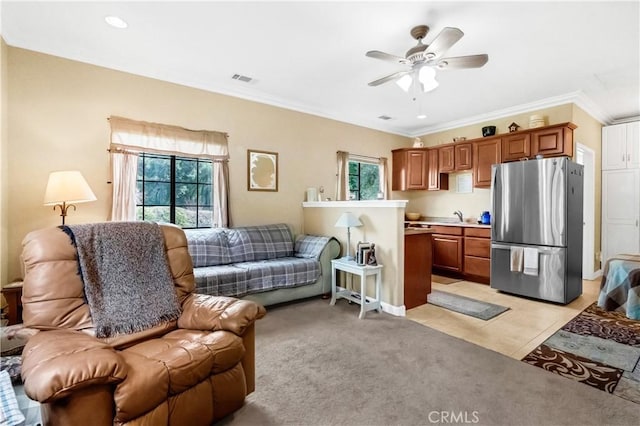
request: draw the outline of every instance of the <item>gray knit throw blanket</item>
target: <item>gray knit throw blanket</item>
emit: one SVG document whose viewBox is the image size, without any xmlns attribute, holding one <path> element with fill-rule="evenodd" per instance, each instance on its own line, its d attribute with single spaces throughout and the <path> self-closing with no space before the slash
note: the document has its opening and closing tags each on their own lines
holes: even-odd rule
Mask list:
<svg viewBox="0 0 640 426">
<path fill-rule="evenodd" d="M 83 280 L 85 296 L 90 309 L 97 337 L 111 337 L 118 334 L 126 334 L 141 331 L 165 322 L 177 319 L 181 315 L 174 284 L 166 257 L 162 232 L 158 224 L 146 222 L 107 222 L 94 224 L 64 226 L 60 228 L 68 234 L 77 249 L 79 265 L 79 272 Z"/>
</svg>

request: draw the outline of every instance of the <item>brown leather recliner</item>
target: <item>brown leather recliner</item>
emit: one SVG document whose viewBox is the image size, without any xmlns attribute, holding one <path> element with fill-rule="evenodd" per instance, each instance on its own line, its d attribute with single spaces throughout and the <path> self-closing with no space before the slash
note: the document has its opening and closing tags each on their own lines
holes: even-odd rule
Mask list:
<svg viewBox="0 0 640 426">
<path fill-rule="evenodd" d="M 241 407 L 246 396 L 254 390 L 254 322 L 265 314 L 264 308 L 254 302 L 195 294 L 191 258 L 187 250 L 187 242 L 183 231 L 175 226 L 161 225 L 169 266 L 182 312 L 178 320 L 140 332 L 103 339 L 96 338 L 89 307 L 85 302 L 76 251 L 69 238 L 59 227 L 30 232 L 23 241 L 23 259 L 25 270 L 23 289 L 23 316 L 25 326 L 42 330 L 29 340 L 23 352 L 22 376 L 26 393 L 29 397 L 42 403 L 42 413 L 45 424 L 60 425 L 121 425 L 208 425 Z"/>
</svg>

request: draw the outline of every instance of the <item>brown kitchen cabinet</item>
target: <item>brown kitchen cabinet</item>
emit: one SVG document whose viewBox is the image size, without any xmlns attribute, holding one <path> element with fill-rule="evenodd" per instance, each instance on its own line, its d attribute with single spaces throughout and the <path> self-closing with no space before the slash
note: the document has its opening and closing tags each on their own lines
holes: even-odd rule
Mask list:
<svg viewBox="0 0 640 426">
<path fill-rule="evenodd" d="M 503 136 L 501 141 L 502 147 L 502 161 L 504 162 L 515 161 L 523 159 L 528 159 L 531 155 L 531 135 L 527 132 L 517 132 L 516 134 Z"/>
<path fill-rule="evenodd" d="M 473 171 L 474 187 L 479 188 L 491 188 L 491 165 L 501 163 L 501 138 L 491 138 L 472 142 L 473 150 Z"/>
<path fill-rule="evenodd" d="M 431 291 L 432 248 L 432 237 L 431 233 L 418 230 L 406 230 L 405 235 L 404 276 L 404 304 L 406 309 L 410 309 L 427 303 L 427 296 Z"/>
<path fill-rule="evenodd" d="M 490 228 L 478 228 L 470 227 L 464 229 L 464 266 L 463 271 L 465 275 L 478 282 L 489 283 L 490 275 L 491 233 Z"/>
<path fill-rule="evenodd" d="M 531 156 L 541 155 L 545 157 L 560 156 L 564 155 L 569 156 L 573 156 L 573 130 L 578 127 L 572 123 L 564 123 L 559 125 L 549 126 L 531 132 Z"/>
<path fill-rule="evenodd" d="M 455 151 L 453 145 L 446 145 L 438 148 L 438 168 L 440 172 L 445 173 L 453 172 L 455 169 Z"/>
<path fill-rule="evenodd" d="M 440 172 L 439 165 L 439 149 L 427 149 L 427 170 L 428 168 L 427 189 L 430 190 L 446 190 L 449 188 L 448 183 L 448 175 Z"/>
<path fill-rule="evenodd" d="M 427 151 L 424 149 L 400 149 L 392 151 L 392 190 L 423 190 L 428 189 Z"/>
<path fill-rule="evenodd" d="M 455 146 L 455 156 L 454 154 L 455 170 L 458 171 L 469 170 L 473 168 L 472 156 L 473 158 L 472 149 L 472 143 L 457 143 Z"/>
<path fill-rule="evenodd" d="M 434 232 L 432 237 L 433 251 L 433 268 L 440 269 L 451 272 L 463 272 L 463 233 L 461 227 L 449 226 L 432 226 L 431 228 Z"/>
<path fill-rule="evenodd" d="M 442 146 L 438 148 L 439 162 L 439 173 L 448 173 L 458 171 L 468 170 L 473 167 L 472 160 L 472 143 L 457 143 L 450 145 Z"/>
</svg>

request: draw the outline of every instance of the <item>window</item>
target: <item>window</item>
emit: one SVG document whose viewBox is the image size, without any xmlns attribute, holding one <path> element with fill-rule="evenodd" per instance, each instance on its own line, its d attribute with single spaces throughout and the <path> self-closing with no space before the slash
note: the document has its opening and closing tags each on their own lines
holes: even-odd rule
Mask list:
<svg viewBox="0 0 640 426">
<path fill-rule="evenodd" d="M 378 164 L 351 160 L 349 160 L 349 199 L 356 200 L 374 200 L 380 198 L 380 173 Z"/>
<path fill-rule="evenodd" d="M 165 155 L 147 154 L 140 154 L 138 161 L 136 197 L 136 220 L 148 220 L 152 221 L 174 223 L 184 228 L 200 228 L 212 226 L 212 161 L 206 160 Z"/>
</svg>

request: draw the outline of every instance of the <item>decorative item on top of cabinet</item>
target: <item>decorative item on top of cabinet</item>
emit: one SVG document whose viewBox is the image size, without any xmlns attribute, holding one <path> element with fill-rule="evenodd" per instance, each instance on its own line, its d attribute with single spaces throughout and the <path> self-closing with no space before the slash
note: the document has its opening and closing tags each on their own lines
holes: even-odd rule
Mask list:
<svg viewBox="0 0 640 426">
<path fill-rule="evenodd" d="M 423 190 L 428 189 L 427 175 L 428 171 L 427 166 L 427 150 L 418 148 L 416 149 L 397 149 L 392 151 L 392 190 L 396 191 L 415 190 Z"/>
<path fill-rule="evenodd" d="M 474 185 L 475 188 L 491 188 L 491 165 L 501 163 L 501 138 L 497 137 L 473 142 L 473 163 Z"/>
<path fill-rule="evenodd" d="M 509 132 L 516 132 L 520 126 L 514 122 L 513 122 L 507 127 L 509 128 Z"/>
<path fill-rule="evenodd" d="M 427 190 L 448 190 L 449 187 L 448 182 L 448 174 L 440 173 L 438 157 L 439 153 L 439 149 L 428 149 L 427 152 L 428 181 Z"/>
</svg>

